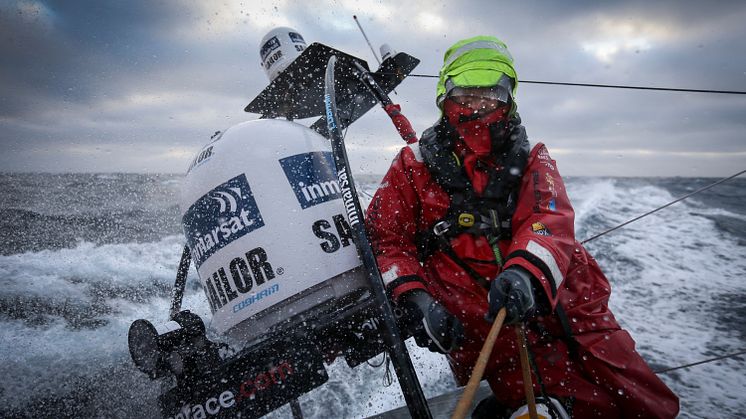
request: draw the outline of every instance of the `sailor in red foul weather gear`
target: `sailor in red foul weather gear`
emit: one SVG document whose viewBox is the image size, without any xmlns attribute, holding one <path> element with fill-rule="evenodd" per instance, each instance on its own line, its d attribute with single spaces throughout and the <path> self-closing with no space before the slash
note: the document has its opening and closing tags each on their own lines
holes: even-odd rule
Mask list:
<svg viewBox="0 0 746 419">
<path fill-rule="evenodd" d="M 526 324 L 529 347 L 538 370 L 534 384 L 534 393 L 554 398 L 573 417 L 676 417 L 679 401 L 637 353 L 631 335 L 621 328 L 608 307 L 610 284 L 593 258 L 574 237 L 574 212 L 556 164 L 542 142 L 531 146 L 516 111 L 514 96 L 517 79 L 507 47 L 494 37 L 477 37 L 459 42 L 447 51 L 438 89 L 438 105 L 443 113 L 438 123 L 424 132 L 419 142 L 404 147 L 394 160 L 367 212 L 369 233 L 390 298 L 418 324 L 415 334 L 418 344 L 446 354 L 459 383 L 465 385 L 497 310 L 507 308 L 507 324 L 499 335 L 485 373 L 494 395 L 487 408 L 491 415 L 504 411 L 506 416 L 526 402 L 513 326 L 522 322 Z"/>
</svg>

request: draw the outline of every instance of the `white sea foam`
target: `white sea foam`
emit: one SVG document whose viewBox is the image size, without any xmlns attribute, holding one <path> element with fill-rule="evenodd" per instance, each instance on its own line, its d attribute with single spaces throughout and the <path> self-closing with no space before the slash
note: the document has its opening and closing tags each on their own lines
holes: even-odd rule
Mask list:
<svg viewBox="0 0 746 419">
<path fill-rule="evenodd" d="M 34 395 L 68 391 L 59 385 L 72 377 L 106 375 L 115 364 L 130 387 L 122 389 L 124 399 L 149 400 L 142 409 L 150 408 L 160 389 L 130 365 L 126 339 L 129 324 L 138 317 L 158 322 L 168 316 L 169 292 L 184 242 L 176 235 L 152 243 L 94 245 L 80 242 L 75 248 L 0 256 L 0 282 L 6 302 L 33 300 L 24 309 L 40 310 L 39 322 L 9 317 L 0 322 L 0 346 L 3 402 L 10 405 L 23 405 Z M 729 327 L 722 326 L 721 320 L 728 307 L 727 297 L 746 295 L 744 249 L 733 236 L 718 229 L 711 216 L 726 216 L 740 219 L 744 217 L 694 201 L 685 201 L 588 244 L 613 284 L 611 307 L 622 324 L 632 333 L 642 354 L 656 367 L 668 367 L 742 349 L 743 337 Z M 666 190 L 642 181 L 578 179 L 567 185 L 576 210 L 577 237 L 583 238 L 663 204 L 674 198 Z M 300 399 L 307 416 L 328 416 L 361 417 L 379 413 L 404 404 L 397 383 L 383 387 L 383 369 L 363 365 L 351 370 L 341 359 L 329 366 L 330 382 Z M 710 416 L 715 405 L 721 416 L 733 416 L 746 410 L 742 389 L 746 387 L 743 361 L 732 360 L 694 367 L 661 377 L 682 397 L 682 417 Z M 439 395 L 455 385 L 444 357 L 407 343 L 427 396 Z M 106 310 L 90 317 L 106 322 L 92 327 L 72 326 L 65 314 L 66 306 L 80 307 L 80 316 L 104 306 Z M 189 288 L 183 306 L 209 319 L 209 308 L 201 291 Z M 285 407 L 272 416 L 287 416 L 289 412 Z M 371 193 L 376 187 L 362 186 Z"/>
<path fill-rule="evenodd" d="M 743 343 L 736 330 L 720 325 L 722 313 L 728 310 L 728 303 L 722 300 L 725 295 L 746 295 L 746 285 L 742 279 L 746 273 L 746 263 L 736 238 L 719 231 L 708 215 L 725 215 L 737 218 L 742 216 L 720 209 L 707 207 L 696 201 L 684 201 L 588 244 L 612 283 L 613 289 L 610 305 L 621 324 L 630 331 L 637 342 L 639 351 L 658 368 L 676 366 L 743 349 Z M 730 360 L 720 363 L 700 366 L 661 376 L 682 399 L 682 417 L 701 417 L 711 415 L 713 405 L 731 414 L 744 411 L 746 404 L 741 392 L 746 385 L 743 361 Z M 601 216 L 614 225 L 671 201 L 675 198 L 665 190 L 654 186 L 610 187 L 608 182 L 592 182 L 578 186 L 580 220 Z"/>
<path fill-rule="evenodd" d="M 182 246 L 180 237 L 173 236 L 154 243 L 93 246 L 89 243 L 80 243 L 76 248 L 14 255 L 0 257 L 0 275 L 5 298 L 35 301 L 35 307 L 40 307 L 41 324 L 29 324 L 28 320 L 7 320 L 0 322 L 0 353 L 3 359 L 0 372 L 4 378 L 1 385 L 3 398 L 7 405 L 16 406 L 26 403 L 32 396 L 51 395 L 68 389 L 59 386 L 71 377 L 82 377 L 100 374 L 115 364 L 129 363 L 127 344 L 127 331 L 132 321 L 139 318 L 161 321 L 167 317 L 171 299 L 164 297 L 154 297 L 138 303 L 116 296 L 117 287 L 151 288 L 153 283 L 172 284 Z M 80 315 L 85 316 L 90 304 L 98 299 L 105 299 L 109 310 L 97 317 L 106 324 L 93 328 L 74 328 L 58 315 L 66 312 L 68 306 L 82 305 Z M 202 295 L 190 291 L 185 298 L 184 304 L 205 318 L 209 318 L 209 308 Z M 43 306 L 51 307 L 51 312 L 45 313 Z M 102 290 L 100 284 L 113 289 Z M 140 374 L 132 368 L 132 374 Z"/>
</svg>

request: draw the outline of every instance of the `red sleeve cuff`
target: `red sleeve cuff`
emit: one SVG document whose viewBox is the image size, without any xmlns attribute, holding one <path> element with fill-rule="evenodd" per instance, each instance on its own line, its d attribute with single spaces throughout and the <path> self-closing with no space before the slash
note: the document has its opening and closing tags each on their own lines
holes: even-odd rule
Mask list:
<svg viewBox="0 0 746 419">
<path fill-rule="evenodd" d="M 418 276 L 412 275 L 408 276 L 400 277 L 388 284 L 386 288 L 390 298 L 392 301 L 397 302 L 402 295 L 407 292 L 416 289 L 421 289 L 425 291 L 428 291 L 424 281 Z"/>
</svg>

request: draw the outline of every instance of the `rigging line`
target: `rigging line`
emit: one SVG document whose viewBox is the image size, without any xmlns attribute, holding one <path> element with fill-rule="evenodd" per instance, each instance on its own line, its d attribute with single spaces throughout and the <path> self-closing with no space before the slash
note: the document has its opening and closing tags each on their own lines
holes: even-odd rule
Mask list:
<svg viewBox="0 0 746 419">
<path fill-rule="evenodd" d="M 366 41 L 371 50 L 379 65 L 380 67 L 381 63 L 381 62 L 377 55 L 368 38 L 362 27 L 359 22 L 356 15 L 353 15 L 353 18 L 355 21 Z"/>
<path fill-rule="evenodd" d="M 661 374 L 670 372 L 676 370 L 690 367 L 698 365 L 717 361 L 737 356 L 746 354 L 746 349 L 738 352 L 726 355 L 724 355 L 704 360 L 688 364 L 670 368 L 654 371 L 655 374 Z"/>
<path fill-rule="evenodd" d="M 621 224 L 602 232 L 582 241 L 581 244 L 584 244 L 627 225 L 642 218 L 652 214 L 674 204 L 694 195 L 709 189 L 717 185 L 746 173 L 746 169 L 741 171 L 726 178 L 724 178 L 714 183 L 696 190 L 662 206 L 627 221 Z"/>
<path fill-rule="evenodd" d="M 663 91 L 676 92 L 704 93 L 727 94 L 746 95 L 746 91 L 726 90 L 698 89 L 676 88 L 641 86 L 619 85 L 584 83 L 556 82 L 552 81 L 519 80 L 519 83 L 553 85 L 568 86 L 591 87 L 613 88 L 639 90 Z M 439 75 L 415 74 L 409 74 L 408 77 L 435 78 L 439 78 Z"/>
<path fill-rule="evenodd" d="M 645 90 L 659 91 L 680 92 L 702 93 L 735 94 L 746 95 L 746 91 L 719 90 L 701 89 L 670 88 L 662 87 L 633 86 L 625 85 L 612 85 L 602 84 L 580 83 L 558 82 L 523 80 L 519 80 L 519 83 L 541 84 L 552 85 L 572 86 L 591 87 L 614 88 L 622 89 Z"/>
</svg>

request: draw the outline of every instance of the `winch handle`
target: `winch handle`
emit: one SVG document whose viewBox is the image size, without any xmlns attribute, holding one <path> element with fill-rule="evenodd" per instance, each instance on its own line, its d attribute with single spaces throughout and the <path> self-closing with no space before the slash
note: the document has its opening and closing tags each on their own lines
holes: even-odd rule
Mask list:
<svg viewBox="0 0 746 419">
<path fill-rule="evenodd" d="M 470 408 L 477 389 L 482 378 L 497 337 L 500 331 L 506 316 L 506 309 L 502 308 L 498 313 L 493 323 L 473 369 L 471 376 L 457 405 L 451 419 L 464 419 Z"/>
</svg>

